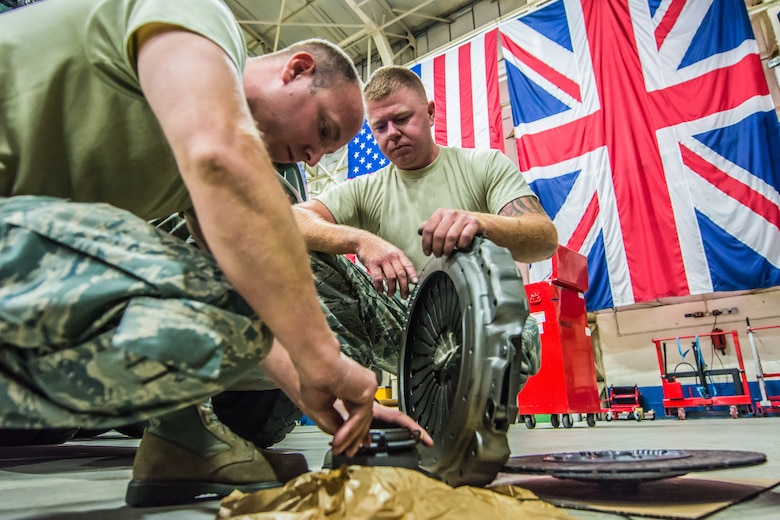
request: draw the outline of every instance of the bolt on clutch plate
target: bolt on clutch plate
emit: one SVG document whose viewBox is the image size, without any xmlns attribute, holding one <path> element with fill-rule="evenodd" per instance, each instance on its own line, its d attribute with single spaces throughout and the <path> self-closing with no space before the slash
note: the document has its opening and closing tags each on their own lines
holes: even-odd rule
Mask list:
<svg viewBox="0 0 780 520">
<path fill-rule="evenodd" d="M 435 444 L 432 448 L 419 446 L 420 469 L 452 485 L 484 485 L 491 482 L 504 465 L 510 454 L 506 433 L 517 416 L 517 396 L 523 381 L 520 373 L 521 335 L 529 309 L 522 278 L 508 250 L 477 236 L 469 248 L 444 257 L 432 259 L 423 270 L 409 306 L 399 365 L 400 408 L 423 426 L 433 437 Z"/>
</svg>

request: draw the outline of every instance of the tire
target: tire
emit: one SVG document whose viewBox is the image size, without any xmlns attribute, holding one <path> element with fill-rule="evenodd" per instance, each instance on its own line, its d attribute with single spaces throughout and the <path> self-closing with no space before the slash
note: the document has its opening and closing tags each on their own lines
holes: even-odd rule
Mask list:
<svg viewBox="0 0 780 520">
<path fill-rule="evenodd" d="M 212 404 L 219 419 L 238 435 L 252 442 L 259 448 L 267 448 L 284 439 L 286 435 L 292 431 L 303 414 L 281 390 L 275 389 L 262 391 L 227 391 L 212 397 Z"/>
<path fill-rule="evenodd" d="M 524 420 L 526 428 L 529 429 L 534 429 L 536 425 L 536 420 L 534 415 L 527 415 L 529 416 L 525 416 Z"/>
<path fill-rule="evenodd" d="M 595 414 L 591 413 L 590 413 L 586 415 L 586 422 L 588 427 L 595 427 L 596 423 L 596 418 Z"/>
<path fill-rule="evenodd" d="M 550 423 L 553 428 L 559 428 L 560 424 L 560 416 L 556 414 L 552 414 L 550 417 Z"/>
<path fill-rule="evenodd" d="M 570 414 L 563 414 L 562 417 L 562 424 L 565 429 L 569 429 L 573 427 L 573 422 L 572 415 Z"/>
<path fill-rule="evenodd" d="M 79 428 L 48 428 L 46 429 L 35 429 L 31 430 L 17 429 L 0 429 L 0 446 L 20 446 L 43 445 L 50 445 L 61 444 L 73 439 L 79 430 Z"/>
</svg>

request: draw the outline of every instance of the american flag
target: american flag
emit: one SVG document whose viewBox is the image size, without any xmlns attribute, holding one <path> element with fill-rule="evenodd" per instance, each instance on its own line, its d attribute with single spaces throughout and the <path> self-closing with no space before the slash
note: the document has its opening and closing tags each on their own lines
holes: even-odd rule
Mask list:
<svg viewBox="0 0 780 520">
<path fill-rule="evenodd" d="M 430 99 L 435 100 L 436 116 L 433 129 L 435 141 L 441 145 L 458 146 L 466 148 L 492 148 L 504 151 L 504 140 L 498 77 L 498 29 L 493 29 L 435 57 L 415 65 L 412 69 L 422 80 Z"/>
<path fill-rule="evenodd" d="M 352 139 L 348 145 L 348 178 L 353 178 L 362 175 L 371 173 L 388 165 L 390 163 L 381 151 L 372 134 L 366 120 L 358 134 Z"/>
<path fill-rule="evenodd" d="M 669 297 L 780 286 L 780 130 L 743 0 L 557 0 L 523 17 L 500 24 L 502 48 L 505 57 L 520 168 L 558 228 L 560 243 L 588 256 L 590 290 L 585 294 L 589 311 Z"/>
<path fill-rule="evenodd" d="M 431 59 L 422 62 L 410 68 L 422 79 L 429 98 L 435 101 L 436 113 L 433 130 L 435 140 L 438 144 L 471 148 L 492 148 L 504 151 L 504 139 L 498 78 L 498 28 L 476 36 L 467 42 Z M 348 145 L 348 178 L 371 173 L 389 164 L 373 138 L 365 122 L 360 132 Z"/>
</svg>

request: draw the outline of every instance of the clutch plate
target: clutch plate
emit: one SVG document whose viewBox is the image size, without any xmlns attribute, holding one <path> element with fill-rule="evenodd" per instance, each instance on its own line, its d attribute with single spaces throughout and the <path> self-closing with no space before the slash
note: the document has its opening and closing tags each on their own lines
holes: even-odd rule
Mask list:
<svg viewBox="0 0 780 520">
<path fill-rule="evenodd" d="M 370 429 L 371 444 L 367 447 L 361 447 L 353 457 L 349 457 L 343 453 L 335 455 L 328 449 L 324 460 L 323 468 L 334 469 L 344 465 L 381 466 L 388 466 L 401 467 L 409 469 L 418 469 L 418 461 L 417 447 L 419 440 L 419 435 L 414 435 L 404 428 L 387 427 L 387 428 Z"/>
<path fill-rule="evenodd" d="M 766 462 L 766 456 L 761 453 L 745 451 L 707 450 L 685 450 L 664 449 L 660 450 L 621 450 L 587 451 L 511 457 L 502 471 L 512 473 L 524 473 L 549 475 L 554 477 L 599 482 L 640 482 L 680 476 L 690 472 L 716 470 L 757 465 Z"/>
<path fill-rule="evenodd" d="M 420 468 L 452 485 L 483 485 L 492 482 L 510 454 L 506 432 L 517 416 L 517 397 L 522 381 L 520 372 L 521 334 L 529 309 L 522 278 L 508 250 L 478 236 L 467 250 L 458 251 L 446 257 L 432 259 L 423 270 L 408 308 L 399 369 L 400 408 L 423 426 L 433 437 L 435 444 L 432 448 L 419 446 Z"/>
</svg>

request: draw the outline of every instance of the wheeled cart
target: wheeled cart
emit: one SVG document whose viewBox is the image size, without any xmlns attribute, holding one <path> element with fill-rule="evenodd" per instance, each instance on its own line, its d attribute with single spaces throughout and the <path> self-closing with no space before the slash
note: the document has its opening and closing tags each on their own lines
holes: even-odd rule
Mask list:
<svg viewBox="0 0 780 520">
<path fill-rule="evenodd" d="M 744 367 L 737 331 L 733 330 L 693 335 L 654 339 L 661 374 L 664 410 L 667 415 L 677 415 L 678 419 L 685 420 L 689 408 L 705 408 L 710 411 L 713 407 L 727 407 L 732 418 L 738 418 L 740 411 L 753 414 L 753 407 L 747 378 Z M 717 336 L 724 339 L 730 336 L 738 366 L 734 368 L 725 368 L 713 369 L 705 365 L 701 342 L 703 338 L 711 338 Z M 734 395 L 722 395 L 713 382 L 713 376 L 730 376 Z M 678 354 L 678 361 L 670 372 L 668 367 L 669 361 L 668 343 L 671 343 Z M 683 381 L 691 382 L 684 387 Z M 686 343 L 691 340 L 690 347 Z M 692 358 L 686 358 L 689 353 Z"/>
<path fill-rule="evenodd" d="M 758 383 L 761 394 L 761 400 L 755 403 L 755 415 L 765 416 L 769 413 L 776 413 L 780 412 L 780 396 L 772 396 L 768 395 L 766 387 L 766 378 L 780 378 L 780 373 L 764 373 L 758 350 L 755 343 L 756 331 L 771 329 L 780 329 L 780 325 L 757 327 L 751 327 L 748 319 L 746 319 L 748 336 L 756 366 L 756 371 Z"/>
<path fill-rule="evenodd" d="M 596 416 L 601 410 L 592 343 L 583 293 L 587 288 L 587 259 L 582 255 L 560 245 L 553 259 L 551 280 L 525 285 L 532 317 L 536 318 L 539 327 L 542 347 L 540 372 L 531 377 L 518 395 L 518 411 L 527 428 L 532 429 L 537 425 L 535 415 L 549 415 L 551 425 L 556 428 L 562 424 L 565 429 L 573 426 L 573 414 L 585 414 L 587 426 L 595 426 Z"/>
<path fill-rule="evenodd" d="M 608 407 L 604 412 L 604 418 L 608 421 L 619 419 L 632 419 L 639 422 L 645 419 L 655 420 L 655 412 L 652 410 L 644 411 L 641 402 L 641 394 L 636 384 L 632 386 L 609 386 L 608 401 L 607 400 Z"/>
</svg>

